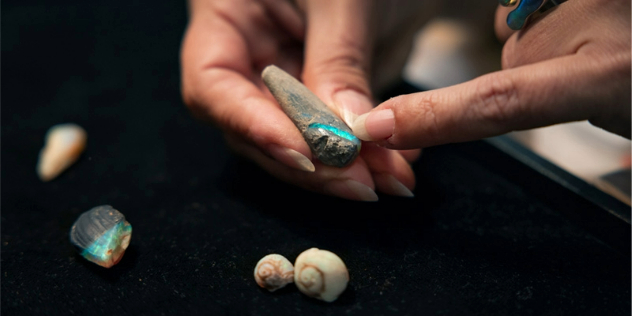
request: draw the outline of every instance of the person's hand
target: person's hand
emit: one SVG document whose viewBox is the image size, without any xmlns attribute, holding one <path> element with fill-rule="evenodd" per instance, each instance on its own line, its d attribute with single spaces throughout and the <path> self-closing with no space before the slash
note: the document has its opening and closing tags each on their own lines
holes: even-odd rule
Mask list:
<svg viewBox="0 0 632 316">
<path fill-rule="evenodd" d="M 371 94 L 367 80 L 369 70 L 371 46 L 371 7 L 367 1 L 306 1 L 301 3 L 304 14 L 292 2 L 285 0 L 220 0 L 214 1 L 190 0 L 190 20 L 183 43 L 181 55 L 183 100 L 195 114 L 216 124 L 223 130 L 230 146 L 239 153 L 250 158 L 271 174 L 285 181 L 313 191 L 350 199 L 370 201 L 378 200 L 374 190 L 394 195 L 410 196 L 415 181 L 413 173 L 407 161 L 400 153 L 382 148 L 369 143 L 363 144 L 361 154 L 352 164 L 344 168 L 329 167 L 312 160 L 311 152 L 298 130 L 280 108 L 260 79 L 261 72 L 266 65 L 275 64 L 303 81 L 311 90 L 348 122 L 372 108 Z"/>
<path fill-rule="evenodd" d="M 588 120 L 595 125 L 630 139 L 631 65 L 630 0 L 570 0 L 544 13 L 522 30 L 512 33 L 505 23 L 509 10 L 504 8 L 497 11 L 496 32 L 500 37 L 508 38 L 502 53 L 502 71 L 491 73 L 461 84 L 441 89 L 396 97 L 381 104 L 372 111 L 359 117 L 353 124 L 354 133 L 363 140 L 372 140 L 386 147 L 400 149 L 425 147 L 440 144 L 472 140 L 498 135 L 511 131 L 539 127 L 564 122 Z"/>
</svg>

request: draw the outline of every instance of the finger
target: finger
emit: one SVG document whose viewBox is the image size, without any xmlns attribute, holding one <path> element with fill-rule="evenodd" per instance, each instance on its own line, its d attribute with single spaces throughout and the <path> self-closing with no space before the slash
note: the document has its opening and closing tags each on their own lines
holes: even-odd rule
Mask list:
<svg viewBox="0 0 632 316">
<path fill-rule="evenodd" d="M 629 50 L 629 36 L 620 37 L 621 32 L 604 32 L 604 21 L 608 21 L 617 30 L 630 30 L 630 15 L 619 15 L 617 11 L 630 12 L 629 1 L 626 6 L 624 2 L 611 1 L 604 4 L 599 1 L 568 1 L 546 11 L 530 24 L 528 28 L 524 29 L 510 37 L 503 50 L 503 68 L 513 68 L 551 58 L 588 51 L 605 51 L 612 50 L 612 45 L 623 39 L 622 45 Z M 606 41 L 610 45 L 603 45 Z"/>
<path fill-rule="evenodd" d="M 378 197 L 374 190 L 375 186 L 371 176 L 365 163 L 361 158 L 356 159 L 353 164 L 342 169 L 323 165 L 316 161 L 317 167 L 315 173 L 307 173 L 288 168 L 284 165 L 266 155 L 255 146 L 249 144 L 234 136 L 228 136 L 229 143 L 234 150 L 238 153 L 247 156 L 270 174 L 284 181 L 314 192 L 330 195 L 352 200 L 365 201 L 377 201 Z"/>
<path fill-rule="evenodd" d="M 398 151 L 403 158 L 408 162 L 411 163 L 417 160 L 422 154 L 422 150 L 418 149 L 412 149 L 408 150 L 400 150 Z"/>
<path fill-rule="evenodd" d="M 249 60 L 247 45 L 235 29 L 218 19 L 208 19 L 209 23 L 213 23 L 212 27 L 207 29 L 207 24 L 192 25 L 188 30 L 183 44 L 182 55 L 182 83 L 184 100 L 194 113 L 219 125 L 223 130 L 241 134 L 268 154 L 289 166 L 304 171 L 313 171 L 314 167 L 311 161 L 311 151 L 296 128 L 279 107 L 247 78 L 250 71 L 242 60 Z"/>
<path fill-rule="evenodd" d="M 589 119 L 598 121 L 612 119 L 620 115 L 629 116 L 629 106 L 621 106 L 631 99 L 622 100 L 616 96 L 624 95 L 625 91 L 613 91 L 613 89 L 627 89 L 629 95 L 630 61 L 595 58 L 591 56 L 572 55 L 542 62 L 532 65 L 492 73 L 462 84 L 437 90 L 401 96 L 386 101 L 371 112 L 359 117 L 353 125 L 354 133 L 363 140 L 375 140 L 384 147 L 401 149 L 425 147 L 440 144 L 472 140 L 501 134 L 511 131 L 550 125 L 556 123 Z M 629 124 L 626 129 L 623 125 L 617 132 L 629 134 Z M 620 86 L 612 83 L 623 82 Z M 628 113 L 622 113 L 626 108 Z"/>
<path fill-rule="evenodd" d="M 267 10 L 271 13 L 282 26 L 282 27 L 290 32 L 295 39 L 300 40 L 304 40 L 305 30 L 305 22 L 303 17 L 296 6 L 292 4 L 289 0 L 261 0 L 265 5 Z"/>
<path fill-rule="evenodd" d="M 210 7 L 205 10 L 199 10 L 200 14 L 194 14 L 191 19 L 191 24 L 207 35 L 212 32 L 216 37 L 220 31 L 220 27 L 224 29 L 232 29 L 230 33 L 237 33 L 233 35 L 225 34 L 224 37 L 242 38 L 246 47 L 248 59 L 241 59 L 233 58 L 241 67 L 250 70 L 254 67 L 256 78 L 264 67 L 275 62 L 278 55 L 279 44 L 291 41 L 291 33 L 286 29 L 282 29 L 283 24 L 273 18 L 274 17 L 264 4 L 257 1 L 239 0 L 229 1 L 205 1 L 202 5 Z M 215 42 L 214 45 L 204 45 L 212 51 L 206 54 L 206 58 L 217 62 L 216 54 L 225 55 L 229 52 L 234 52 L 233 46 L 225 46 Z M 211 39 L 200 36 L 198 41 L 208 41 Z M 243 73 L 246 77 L 251 77 L 252 74 Z M 293 25 L 292 29 L 300 26 Z M 249 64 L 243 61 L 252 61 Z M 209 16 L 208 12 L 214 13 Z"/>
<path fill-rule="evenodd" d="M 225 130 L 245 136 L 251 142 L 271 156 L 291 167 L 305 171 L 313 172 L 315 168 L 311 161 L 311 152 L 298 130 L 288 118 L 273 101 L 266 97 L 251 83 L 244 80 L 237 75 L 221 69 L 217 69 L 206 72 L 203 79 L 207 82 L 204 86 L 208 87 L 202 94 L 201 101 L 215 104 L 212 106 L 204 106 L 209 112 L 208 116 L 212 117 L 219 121 Z"/>
<path fill-rule="evenodd" d="M 407 197 L 412 197 L 415 195 L 411 192 L 415 185 L 415 178 L 412 169 L 402 155 L 395 151 L 380 147 L 373 143 L 364 142 L 362 150 L 362 157 L 367 164 L 371 169 L 372 176 L 378 191 L 391 195 Z"/>
<path fill-rule="evenodd" d="M 373 42 L 371 18 L 373 2 L 353 0 L 349 1 L 328 1 L 316 0 L 306 2 L 306 8 L 308 24 L 304 75 L 303 79 L 307 86 L 340 115 L 349 126 L 357 116 L 370 110 L 373 106 L 369 89 L 368 76 Z M 363 149 L 361 154 L 373 175 L 378 190 L 387 194 L 411 196 L 410 190 L 414 185 L 414 175 L 407 162 L 399 153 L 382 149 Z"/>
<path fill-rule="evenodd" d="M 347 124 L 351 123 L 358 115 L 371 109 L 373 105 L 368 80 L 368 75 L 372 43 L 370 36 L 370 24 L 371 2 L 359 0 L 342 1 L 328 0 L 306 1 L 307 27 L 305 62 L 302 79 L 304 83 L 322 100 L 343 118 Z"/>
<path fill-rule="evenodd" d="M 507 24 L 507 17 L 510 12 L 516 8 L 508 7 L 499 5 L 496 10 L 494 28 L 495 26 L 495 33 L 500 42 L 504 42 L 513 34 L 516 32 L 510 28 Z"/>
<path fill-rule="evenodd" d="M 502 65 L 504 69 L 518 67 L 524 65 L 534 63 L 543 60 L 575 53 L 581 46 L 586 44 L 588 33 L 584 32 L 586 25 L 590 25 L 589 21 L 584 21 L 577 23 L 576 17 L 580 14 L 577 11 L 577 6 L 569 5 L 566 3 L 548 10 L 538 17 L 537 21 L 532 21 L 527 28 L 513 34 L 507 41 L 503 49 Z"/>
</svg>

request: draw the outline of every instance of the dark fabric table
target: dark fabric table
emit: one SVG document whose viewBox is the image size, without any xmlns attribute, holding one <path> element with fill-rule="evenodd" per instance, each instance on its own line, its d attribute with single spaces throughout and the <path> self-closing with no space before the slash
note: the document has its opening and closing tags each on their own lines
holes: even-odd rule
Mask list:
<svg viewBox="0 0 632 316">
<path fill-rule="evenodd" d="M 564 216 L 564 207 L 552 207 L 519 185 L 522 170 L 498 173 L 493 166 L 498 153 L 482 142 L 442 146 L 428 149 L 414 166 L 418 179 L 414 200 L 382 196 L 377 203 L 350 202 L 309 193 L 277 181 L 227 150 L 219 132 L 192 119 L 180 100 L 178 50 L 186 22 L 185 2 L 74 1 L 4 2 L 2 9 L 2 242 L 2 314 L 53 314 L 118 315 L 122 314 L 377 315 L 596 315 L 622 315 L 630 313 L 630 255 L 610 247 Z M 293 261 L 300 252 L 311 247 L 332 250 L 347 263 L 351 279 L 347 291 L 331 305 L 304 296 L 293 285 L 272 294 L 259 288 L 251 277 L 257 260 L 269 253 L 281 253 Z M 100 268 L 77 255 L 67 239 L 70 226 L 80 213 L 101 204 L 110 204 L 124 213 L 134 228 L 131 244 L 121 263 L 110 269 Z M 46 130 L 53 124 L 75 122 L 88 130 L 88 147 L 79 162 L 51 183 L 40 183 L 34 170 Z M 486 159 L 473 159 L 473 151 Z"/>
</svg>

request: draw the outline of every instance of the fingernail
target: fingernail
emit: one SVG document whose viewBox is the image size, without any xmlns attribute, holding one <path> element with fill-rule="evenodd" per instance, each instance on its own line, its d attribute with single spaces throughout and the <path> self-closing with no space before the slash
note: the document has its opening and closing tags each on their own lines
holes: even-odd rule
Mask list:
<svg viewBox="0 0 632 316">
<path fill-rule="evenodd" d="M 364 95 L 356 91 L 352 90 L 344 90 L 336 93 L 333 98 L 335 106 L 338 107 L 339 114 L 345 123 L 350 126 L 355 121 L 359 114 L 369 111 L 373 106 L 371 101 Z"/>
<path fill-rule="evenodd" d="M 268 149 L 269 153 L 277 160 L 293 168 L 304 171 L 311 172 L 315 172 L 315 167 L 311 161 L 306 156 L 295 150 L 277 145 L 271 145 Z"/>
<path fill-rule="evenodd" d="M 381 140 L 389 138 L 393 133 L 395 121 L 393 111 L 389 109 L 385 110 L 382 110 L 370 112 L 359 116 L 352 125 L 352 129 L 355 135 L 362 140 L 369 141 Z"/>
<path fill-rule="evenodd" d="M 405 197 L 414 197 L 414 194 L 403 184 L 393 176 L 389 174 L 380 174 L 374 178 L 376 182 L 380 184 L 378 187 L 381 192 L 391 195 Z"/>
<path fill-rule="evenodd" d="M 353 200 L 372 202 L 374 201 L 378 201 L 378 197 L 376 193 L 369 187 L 357 181 L 353 180 L 332 180 L 325 185 L 324 191 L 329 194 L 340 197 Z"/>
</svg>

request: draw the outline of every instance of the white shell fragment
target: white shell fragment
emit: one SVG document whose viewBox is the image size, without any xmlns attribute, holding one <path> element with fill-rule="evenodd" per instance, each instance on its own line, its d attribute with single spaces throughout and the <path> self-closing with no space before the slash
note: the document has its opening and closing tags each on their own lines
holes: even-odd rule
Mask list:
<svg viewBox="0 0 632 316">
<path fill-rule="evenodd" d="M 284 287 L 286 285 L 294 281 L 294 268 L 291 262 L 282 255 L 274 254 L 269 254 L 261 259 L 257 264 L 254 271 L 254 276 L 257 283 L 260 287 L 267 289 L 271 292 Z"/>
<path fill-rule="evenodd" d="M 50 128 L 46 135 L 45 147 L 41 150 L 37 167 L 37 172 L 40 179 L 45 182 L 52 180 L 76 161 L 85 148 L 87 138 L 87 134 L 83 128 L 74 123 L 56 125 Z"/>
<path fill-rule="evenodd" d="M 346 289 L 349 278 L 348 271 L 343 261 L 336 255 L 329 251 L 316 248 L 312 248 L 305 251 L 298 256 L 295 263 L 295 268 L 294 281 L 301 292 L 308 296 L 313 297 L 328 302 L 332 302 L 336 300 L 342 292 Z"/>
</svg>

